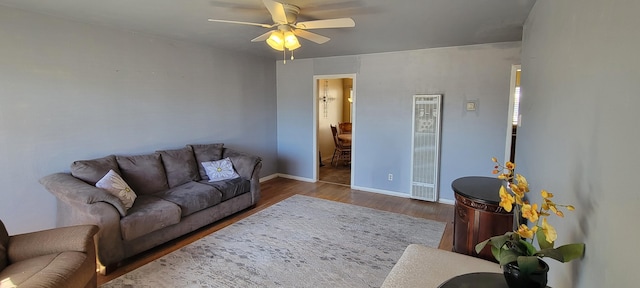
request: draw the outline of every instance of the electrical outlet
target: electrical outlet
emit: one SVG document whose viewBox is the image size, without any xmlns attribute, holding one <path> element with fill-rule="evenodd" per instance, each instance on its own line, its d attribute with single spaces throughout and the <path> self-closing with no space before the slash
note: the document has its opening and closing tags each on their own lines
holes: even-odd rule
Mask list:
<svg viewBox="0 0 640 288">
<path fill-rule="evenodd" d="M 388 181 L 393 181 L 393 174 L 389 173 L 388 176 Z"/>
</svg>

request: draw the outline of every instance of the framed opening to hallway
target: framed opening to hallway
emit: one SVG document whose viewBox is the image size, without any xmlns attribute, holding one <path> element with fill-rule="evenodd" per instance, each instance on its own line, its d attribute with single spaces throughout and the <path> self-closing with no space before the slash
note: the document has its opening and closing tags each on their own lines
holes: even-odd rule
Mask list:
<svg viewBox="0 0 640 288">
<path fill-rule="evenodd" d="M 314 75 L 313 80 L 313 106 L 314 115 L 313 148 L 314 154 L 313 173 L 315 181 L 322 181 L 340 184 L 351 187 L 355 178 L 356 152 L 354 148 L 357 142 L 356 137 L 357 126 L 356 121 L 356 74 L 335 74 L 333 75 Z M 351 126 L 351 132 L 347 135 L 342 135 L 340 142 L 349 140 L 350 152 L 349 160 L 333 158 L 336 146 L 330 125 L 338 128 L 341 123 L 350 125 L 342 125 L 342 127 Z M 321 179 L 321 170 L 323 175 L 329 179 Z M 335 171 L 326 171 L 332 167 Z M 338 133 L 349 133 L 344 131 L 338 131 Z M 325 176 L 330 174 L 334 176 Z"/>
<path fill-rule="evenodd" d="M 519 112 L 519 106 L 521 93 L 520 92 L 520 83 L 521 65 L 512 65 L 510 84 L 510 91 L 508 117 L 507 121 L 508 121 L 506 136 L 505 152 L 504 161 L 515 161 L 516 143 L 517 128 L 521 125 L 521 118 Z"/>
</svg>

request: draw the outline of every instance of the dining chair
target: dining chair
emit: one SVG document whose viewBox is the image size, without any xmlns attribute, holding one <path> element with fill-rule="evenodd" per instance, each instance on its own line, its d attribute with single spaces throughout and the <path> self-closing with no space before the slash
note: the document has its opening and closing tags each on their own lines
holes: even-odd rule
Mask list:
<svg viewBox="0 0 640 288">
<path fill-rule="evenodd" d="M 344 165 L 346 165 L 350 162 L 351 158 L 351 149 L 350 142 L 348 146 L 340 140 L 337 136 L 338 135 L 337 131 L 337 127 L 333 125 L 330 125 L 335 146 L 335 149 L 332 157 L 331 164 L 333 166 L 335 161 L 337 167 L 338 161 L 342 160 Z"/>
<path fill-rule="evenodd" d="M 352 132 L 352 123 L 350 122 L 342 122 L 344 123 L 339 123 L 338 126 L 339 134 L 351 134 Z"/>
</svg>

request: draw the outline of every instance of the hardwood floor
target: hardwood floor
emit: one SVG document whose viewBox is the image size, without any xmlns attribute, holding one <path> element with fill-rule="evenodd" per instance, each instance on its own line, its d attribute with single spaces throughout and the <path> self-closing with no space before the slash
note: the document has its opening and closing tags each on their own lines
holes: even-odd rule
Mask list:
<svg viewBox="0 0 640 288">
<path fill-rule="evenodd" d="M 350 186 L 351 178 L 351 169 L 350 165 L 346 165 L 341 162 L 336 164 L 335 166 L 331 164 L 331 158 L 327 158 L 322 161 L 324 165 L 319 167 L 319 181 L 327 182 L 336 184 L 340 184 Z"/>
<path fill-rule="evenodd" d="M 354 190 L 346 186 L 321 182 L 311 183 L 282 178 L 276 178 L 261 183 L 261 198 L 255 208 L 241 212 L 150 250 L 124 262 L 116 269 L 106 276 L 98 275 L 98 285 L 105 283 L 180 248 L 249 216 L 291 196 L 298 194 L 351 204 L 438 221 L 447 223 L 439 248 L 451 251 L 453 247 L 453 228 L 454 206 L 445 204 L 435 203 Z"/>
</svg>

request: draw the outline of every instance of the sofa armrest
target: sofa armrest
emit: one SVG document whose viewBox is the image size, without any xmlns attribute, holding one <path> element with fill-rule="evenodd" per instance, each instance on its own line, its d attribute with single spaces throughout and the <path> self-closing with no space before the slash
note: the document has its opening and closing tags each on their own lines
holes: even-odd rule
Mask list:
<svg viewBox="0 0 640 288">
<path fill-rule="evenodd" d="M 223 148 L 223 152 L 222 157 L 225 158 L 229 157 L 237 173 L 243 178 L 250 180 L 251 186 L 250 190 L 252 197 L 252 203 L 255 204 L 259 201 L 260 197 L 260 189 L 259 176 L 262 165 L 262 159 L 257 156 L 241 152 L 231 149 L 227 148 Z"/>
<path fill-rule="evenodd" d="M 105 202 L 112 205 L 123 218 L 126 214 L 126 209 L 120 199 L 100 188 L 91 185 L 66 173 L 55 173 L 41 178 L 39 181 L 46 189 L 60 200 L 73 206 L 85 204 L 93 204 L 99 202 Z"/>
<path fill-rule="evenodd" d="M 255 204 L 260 200 L 261 194 L 259 174 L 260 171 L 262 166 L 262 162 L 260 162 L 255 166 L 254 170 L 253 175 L 250 182 L 251 182 L 252 203 Z"/>
<path fill-rule="evenodd" d="M 223 148 L 222 158 L 230 158 L 231 161 L 238 174 L 242 177 L 250 180 L 255 177 L 259 177 L 259 168 L 257 172 L 256 169 L 257 165 L 263 160 L 260 157 L 241 152 L 231 149 L 227 148 Z"/>
<path fill-rule="evenodd" d="M 381 288 L 411 287 L 437 287 L 443 282 L 453 277 L 467 273 L 480 272 L 489 272 L 502 273 L 499 264 L 482 259 L 466 255 L 417 244 L 410 244 L 405 250 L 400 258 L 389 273 L 382 284 Z"/>
<path fill-rule="evenodd" d="M 96 251 L 93 242 L 93 236 L 98 232 L 98 227 L 94 225 L 81 225 L 77 226 L 64 227 L 22 234 L 10 236 L 7 252 L 10 262 L 16 262 L 44 255 L 59 253 L 69 251 L 73 251 L 87 253 L 90 249 Z"/>
<path fill-rule="evenodd" d="M 124 254 L 121 232 L 120 221 L 126 212 L 123 204 L 118 198 L 108 193 L 104 190 L 91 185 L 66 173 L 58 173 L 41 178 L 40 183 L 58 199 L 58 217 L 57 221 L 59 226 L 68 226 L 88 224 L 98 226 L 99 230 L 95 237 L 95 244 L 97 248 L 97 257 L 102 272 L 105 266 L 115 264 L 124 258 Z"/>
<path fill-rule="evenodd" d="M 121 219 L 120 215 L 113 206 L 105 202 L 99 202 L 92 204 L 86 204 L 83 206 L 73 206 L 59 200 L 58 225 L 63 226 L 82 225 L 86 224 L 99 226 L 99 230 L 94 237 L 95 245 L 97 248 L 96 255 L 98 259 L 98 264 L 103 274 L 105 273 L 105 266 L 113 265 L 123 259 L 125 255 L 121 231 L 120 221 Z"/>
</svg>

